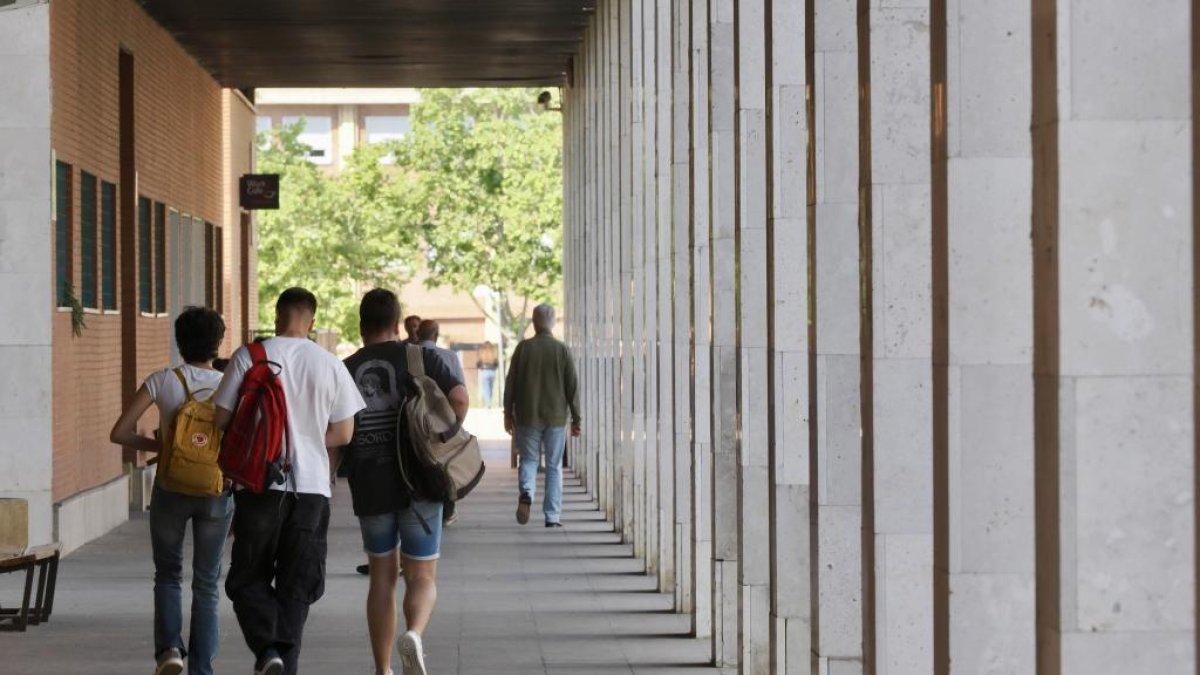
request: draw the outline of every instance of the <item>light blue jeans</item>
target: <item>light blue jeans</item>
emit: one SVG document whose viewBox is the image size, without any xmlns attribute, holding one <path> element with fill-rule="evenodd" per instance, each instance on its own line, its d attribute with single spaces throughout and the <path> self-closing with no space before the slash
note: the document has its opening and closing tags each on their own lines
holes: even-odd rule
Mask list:
<svg viewBox="0 0 1200 675">
<path fill-rule="evenodd" d="M 154 584 L 154 614 L 155 656 L 168 648 L 178 648 L 187 658 L 188 672 L 193 675 L 213 675 L 212 663 L 217 653 L 220 639 L 218 628 L 219 583 L 223 550 L 234 511 L 232 495 L 227 493 L 216 497 L 193 497 L 172 492 L 155 487 L 150 508 L 150 528 L 155 569 Z M 182 636 L 182 571 L 185 533 L 190 519 L 193 531 L 192 594 L 190 640 L 185 648 Z"/>
<path fill-rule="evenodd" d="M 562 509 L 562 466 L 567 430 L 567 426 L 544 427 L 517 426 L 515 439 L 520 457 L 519 468 L 519 488 L 521 493 L 533 499 L 536 493 L 536 477 L 541 453 L 545 452 L 545 493 L 543 501 L 543 510 L 547 524 L 559 522 Z"/>
</svg>

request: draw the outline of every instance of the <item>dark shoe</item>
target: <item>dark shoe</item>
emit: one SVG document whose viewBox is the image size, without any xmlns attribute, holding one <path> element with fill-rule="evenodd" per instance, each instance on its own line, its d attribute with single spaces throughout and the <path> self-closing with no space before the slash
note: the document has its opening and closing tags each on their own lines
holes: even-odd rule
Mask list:
<svg viewBox="0 0 1200 675">
<path fill-rule="evenodd" d="M 369 564 L 361 564 L 356 567 L 356 572 L 361 575 L 369 575 Z"/>
<path fill-rule="evenodd" d="M 274 649 L 267 649 L 257 661 L 255 666 L 254 675 L 283 675 L 284 669 L 284 665 L 282 660 Z"/>
<path fill-rule="evenodd" d="M 559 522 L 546 522 L 545 525 L 546 528 L 561 528 L 564 526 Z"/>
<path fill-rule="evenodd" d="M 454 525 L 458 520 L 457 508 L 455 502 L 447 502 L 444 504 L 443 519 L 443 526 L 448 527 Z"/>
<path fill-rule="evenodd" d="M 523 525 L 528 522 L 531 508 L 531 499 L 529 495 L 522 494 L 519 498 L 518 508 L 516 514 L 516 519 L 518 523 Z"/>
</svg>

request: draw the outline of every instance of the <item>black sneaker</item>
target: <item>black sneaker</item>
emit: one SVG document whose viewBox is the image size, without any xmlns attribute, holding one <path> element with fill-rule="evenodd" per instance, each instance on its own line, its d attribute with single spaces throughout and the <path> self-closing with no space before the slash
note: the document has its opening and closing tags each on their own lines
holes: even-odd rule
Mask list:
<svg viewBox="0 0 1200 675">
<path fill-rule="evenodd" d="M 547 521 L 545 524 L 545 528 L 561 528 L 564 526 L 559 522 L 551 522 Z"/>
<path fill-rule="evenodd" d="M 355 568 L 357 573 L 361 575 L 369 575 L 369 564 L 361 564 Z"/>
<path fill-rule="evenodd" d="M 531 506 L 531 497 L 526 494 L 522 494 L 519 498 L 518 506 L 516 514 L 516 519 L 519 524 L 523 525 L 528 523 Z"/>
<path fill-rule="evenodd" d="M 268 649 L 259 658 L 255 666 L 254 675 L 283 675 L 284 669 L 283 661 L 274 649 Z"/>
</svg>

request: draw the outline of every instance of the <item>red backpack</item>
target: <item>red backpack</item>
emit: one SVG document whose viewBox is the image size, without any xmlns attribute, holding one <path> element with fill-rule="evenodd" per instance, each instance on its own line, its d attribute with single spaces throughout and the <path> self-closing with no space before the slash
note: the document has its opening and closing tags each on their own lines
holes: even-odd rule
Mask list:
<svg viewBox="0 0 1200 675">
<path fill-rule="evenodd" d="M 220 467 L 226 478 L 256 494 L 261 493 L 271 485 L 282 482 L 290 472 L 290 459 L 285 451 L 285 441 L 287 437 L 287 410 L 283 384 L 279 377 L 281 365 L 268 360 L 264 346 L 257 341 L 246 345 L 253 364 L 246 372 L 239 390 L 238 400 L 231 422 L 225 431 L 218 460 Z"/>
</svg>

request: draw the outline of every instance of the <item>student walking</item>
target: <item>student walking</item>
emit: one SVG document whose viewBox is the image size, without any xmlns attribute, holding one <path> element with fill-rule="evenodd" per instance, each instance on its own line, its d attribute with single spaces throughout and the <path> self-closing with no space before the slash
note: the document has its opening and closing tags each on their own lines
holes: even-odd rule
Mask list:
<svg viewBox="0 0 1200 675">
<path fill-rule="evenodd" d="M 204 439 L 200 446 L 212 444 L 211 466 L 199 468 L 216 487 L 186 492 L 215 494 L 185 494 L 185 485 L 172 483 L 167 472 L 176 412 L 191 400 L 208 400 L 221 382 L 221 373 L 212 367 L 226 329 L 220 314 L 208 308 L 187 307 L 175 320 L 175 341 L 184 364 L 176 368 L 164 368 L 148 376 L 110 432 L 111 442 L 142 451 L 155 452 L 162 450 L 150 507 L 150 529 L 154 566 L 154 635 L 155 675 L 177 675 L 183 672 L 185 660 L 190 674 L 211 675 L 219 643 L 218 618 L 218 586 L 223 549 L 233 512 L 233 501 L 216 468 L 216 438 Z M 193 541 L 192 567 L 193 571 L 190 634 L 186 647 L 182 635 L 182 569 L 186 528 L 191 521 Z M 139 433 L 136 424 L 151 404 L 157 408 L 163 442 Z"/>
<path fill-rule="evenodd" d="M 477 354 L 477 367 L 479 382 L 480 395 L 483 407 L 490 408 L 494 405 L 494 393 L 496 373 L 499 366 L 498 351 L 495 345 L 490 341 L 486 341 L 480 345 Z"/>
<path fill-rule="evenodd" d="M 571 436 L 580 436 L 582 423 L 579 406 L 577 377 L 569 348 L 552 335 L 556 319 L 554 307 L 543 303 L 533 310 L 534 337 L 519 342 L 511 360 L 504 393 L 504 423 L 506 432 L 514 435 L 520 457 L 519 472 L 519 497 L 516 517 L 519 524 L 527 524 L 536 486 L 535 482 L 539 461 L 544 452 L 545 460 L 545 492 L 543 507 L 546 528 L 562 527 L 560 519 L 562 507 L 562 464 L 569 412 Z"/>
<path fill-rule="evenodd" d="M 234 541 L 226 591 L 231 600 L 245 640 L 256 658 L 254 675 L 295 675 L 298 671 L 298 658 L 310 605 L 323 596 L 331 489 L 330 453 L 351 441 L 355 414 L 366 405 L 341 361 L 307 338 L 313 327 L 318 302 L 312 293 L 299 287 L 284 290 L 276 303 L 275 336 L 262 341 L 267 360 L 277 365 L 286 400 L 286 443 L 291 472 L 258 495 L 243 489 L 235 493 Z M 253 362 L 247 347 L 236 350 L 214 399 L 217 406 L 217 424 L 223 428 L 232 420 L 242 383 Z"/>
<path fill-rule="evenodd" d="M 376 675 L 391 675 L 392 644 L 397 630 L 397 577 L 402 556 L 405 591 L 403 607 L 407 630 L 397 641 L 404 675 L 426 675 L 421 637 L 435 607 L 437 562 L 440 555 L 443 504 L 434 482 L 417 480 L 411 487 L 401 474 L 401 461 L 405 461 L 406 475 L 422 475 L 406 439 L 397 437 L 398 424 L 410 377 L 405 343 L 398 342 L 401 307 L 395 294 L 382 288 L 369 291 L 360 303 L 360 330 L 365 346 L 344 361 L 367 406 L 357 417 L 353 440 L 346 452 L 354 511 L 359 521 L 370 577 L 366 611 Z M 424 374 L 434 380 L 446 396 L 459 419 L 464 419 L 470 402 L 462 382 L 434 350 L 422 348 Z"/>
</svg>

